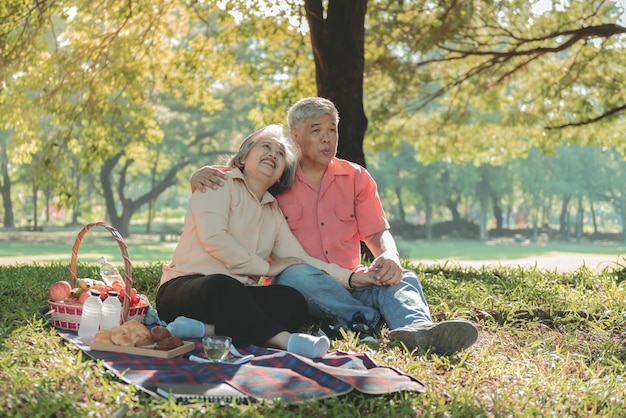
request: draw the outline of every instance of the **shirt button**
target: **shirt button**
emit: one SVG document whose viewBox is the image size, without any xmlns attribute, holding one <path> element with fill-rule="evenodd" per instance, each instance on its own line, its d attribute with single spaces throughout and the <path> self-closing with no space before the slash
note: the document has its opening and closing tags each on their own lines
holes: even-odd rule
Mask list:
<svg viewBox="0 0 626 418">
<path fill-rule="evenodd" d="M 323 226 L 324 226 L 324 222 L 321 222 L 320 225 Z"/>
</svg>

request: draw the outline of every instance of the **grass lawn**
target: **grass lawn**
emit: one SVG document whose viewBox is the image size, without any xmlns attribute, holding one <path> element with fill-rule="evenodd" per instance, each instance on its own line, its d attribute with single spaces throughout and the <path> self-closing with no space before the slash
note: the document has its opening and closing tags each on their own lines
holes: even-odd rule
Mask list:
<svg viewBox="0 0 626 418">
<path fill-rule="evenodd" d="M 27 261 L 47 262 L 54 261 L 70 261 L 72 248 L 81 229 L 81 228 L 69 230 L 45 232 L 0 232 L 0 263 L 5 264 Z M 170 259 L 176 245 L 175 241 L 161 242 L 159 235 L 136 234 L 128 238 L 124 237 L 124 242 L 133 265 L 157 262 L 161 263 Z M 109 232 L 99 226 L 95 226 L 85 234 L 78 248 L 78 262 L 95 263 L 100 256 L 105 255 L 112 263 L 123 265 L 121 250 L 117 242 Z"/>
<path fill-rule="evenodd" d="M 398 241 L 398 246 L 401 256 L 413 260 L 440 260 L 449 259 L 457 261 L 478 260 L 513 260 L 556 253 L 601 254 L 618 256 L 626 254 L 626 243 L 596 242 L 550 242 L 543 244 L 524 245 L 517 243 L 493 240 L 486 242 L 468 240 L 420 241 Z M 55 230 L 48 232 L 0 232 L 0 264 L 12 264 L 16 261 L 35 261 L 39 262 L 60 261 L 70 261 L 71 251 L 80 228 L 66 230 Z M 161 242 L 159 235 L 134 234 L 129 238 L 123 238 L 133 265 L 167 261 L 172 257 L 176 241 Z M 94 227 L 85 236 L 79 246 L 78 260 L 88 263 L 95 262 L 100 255 L 104 255 L 113 262 L 122 263 L 120 248 L 110 233 L 99 227 Z"/>
<path fill-rule="evenodd" d="M 48 286 L 61 277 L 67 277 L 71 244 L 59 244 L 61 261 L 0 265 L 0 379 L 0 416 L 41 417 L 110 416 L 122 406 L 129 408 L 128 416 L 165 417 L 212 416 L 220 417 L 309 416 L 355 417 L 368 416 L 393 417 L 521 417 L 536 416 L 605 417 L 626 416 L 626 310 L 626 270 L 610 268 L 596 274 L 584 268 L 568 273 L 544 272 L 519 268 L 478 269 L 449 266 L 412 266 L 422 283 L 435 320 L 459 317 L 474 321 L 479 328 L 479 340 L 472 348 L 448 358 L 426 353 L 410 353 L 383 337 L 378 345 L 359 345 L 353 340 L 334 342 L 332 347 L 344 350 L 368 350 L 378 364 L 395 367 L 416 377 L 426 385 L 425 394 L 400 393 L 376 397 L 355 393 L 321 402 L 294 404 L 267 402 L 244 406 L 207 404 L 182 406 L 148 396 L 107 372 L 102 365 L 87 358 L 77 349 L 63 342 L 53 329 L 38 317 L 37 311 L 46 304 Z M 144 257 L 140 248 L 129 245 L 130 258 L 143 259 L 133 269 L 134 285 L 153 301 L 162 263 L 150 263 L 149 250 Z M 87 248 L 85 241 L 84 261 L 82 245 L 80 253 L 82 277 L 97 273 L 95 259 L 85 255 L 105 253 L 102 247 Z M 121 259 L 114 240 L 110 255 L 115 262 Z M 9 242 L 0 242 L 1 257 L 13 255 L 6 253 Z M 417 246 L 422 252 L 429 246 L 419 242 Z M 169 258 L 171 249 L 158 259 Z M 443 258 L 447 255 L 433 255 L 428 258 Z"/>
<path fill-rule="evenodd" d="M 460 261 L 475 260 L 511 260 L 539 256 L 553 253 L 600 254 L 620 256 L 626 254 L 626 243 L 604 242 L 561 242 L 557 241 L 540 244 L 529 244 L 525 245 L 508 241 L 493 240 L 485 242 L 466 240 L 450 240 L 446 241 L 398 241 L 399 253 L 412 260 L 427 259 L 452 259 Z"/>
</svg>

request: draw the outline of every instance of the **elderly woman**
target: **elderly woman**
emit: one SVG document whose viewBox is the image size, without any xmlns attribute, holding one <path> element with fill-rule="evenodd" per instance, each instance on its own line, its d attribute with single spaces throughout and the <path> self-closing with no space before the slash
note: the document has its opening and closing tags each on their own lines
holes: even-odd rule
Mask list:
<svg viewBox="0 0 626 418">
<path fill-rule="evenodd" d="M 275 276 L 293 264 L 308 263 L 344 280 L 352 273 L 348 270 L 310 257 L 292 234 L 274 197 L 291 186 L 297 165 L 296 148 L 284 134 L 282 125 L 269 125 L 248 136 L 228 163 L 230 170 L 224 187 L 213 193 L 194 192 L 190 199 L 181 237 L 170 263 L 164 266 L 156 301 L 159 316 L 168 323 L 171 334 L 184 338 L 202 337 L 208 335 L 230 335 L 235 345 L 254 344 L 280 348 L 309 357 L 321 357 L 328 351 L 329 339 L 295 332 L 308 318 L 306 302 L 300 293 L 290 287 L 278 285 L 258 286 L 260 276 Z"/>
</svg>

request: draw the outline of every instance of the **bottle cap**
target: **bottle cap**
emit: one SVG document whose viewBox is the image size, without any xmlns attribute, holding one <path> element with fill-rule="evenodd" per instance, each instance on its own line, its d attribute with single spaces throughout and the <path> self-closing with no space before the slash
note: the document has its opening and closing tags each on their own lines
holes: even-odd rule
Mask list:
<svg viewBox="0 0 626 418">
<path fill-rule="evenodd" d="M 108 292 L 108 296 L 112 296 L 116 297 L 118 296 L 118 292 L 113 290 L 112 290 Z"/>
<path fill-rule="evenodd" d="M 98 290 L 92 289 L 91 291 L 90 289 L 90 294 L 93 296 L 100 296 L 100 292 Z"/>
</svg>

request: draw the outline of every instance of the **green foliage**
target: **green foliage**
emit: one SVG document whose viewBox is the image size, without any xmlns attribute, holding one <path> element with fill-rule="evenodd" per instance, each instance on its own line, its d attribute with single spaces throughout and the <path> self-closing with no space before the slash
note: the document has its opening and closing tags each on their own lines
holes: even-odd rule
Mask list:
<svg viewBox="0 0 626 418">
<path fill-rule="evenodd" d="M 22 190 L 3 194 L 3 200 L 15 199 L 18 193 L 36 194 L 46 190 L 53 204 L 83 214 L 107 218 L 123 231 L 141 206 L 154 208 L 158 197 L 174 184 L 185 184 L 195 167 L 221 161 L 251 129 L 267 123 L 285 122 L 285 109 L 301 96 L 317 94 L 316 75 L 306 16 L 310 3 L 291 1 L 221 1 L 156 3 L 150 0 L 121 3 L 108 0 L 34 3 L 12 0 L 0 7 L 0 109 L 3 115 L 1 148 L 7 158 L 0 162 L 7 175 L 2 181 L 3 191 L 16 181 Z M 624 112 L 624 20 L 616 3 L 601 0 L 546 3 L 548 9 L 537 10 L 537 2 L 442 1 L 437 3 L 415 0 L 367 2 L 363 103 L 369 120 L 365 151 L 389 150 L 397 153 L 405 143 L 414 144 L 415 159 L 425 164 L 434 162 L 501 165 L 536 148 L 549 154 L 566 141 L 585 145 L 598 143 L 623 153 Z M 320 6 L 325 13 L 332 13 L 329 2 Z M 31 207 L 27 217 L 34 218 L 36 209 Z M 104 201 L 104 208 L 93 204 L 97 200 Z"/>
<path fill-rule="evenodd" d="M 397 368 L 413 375 L 426 384 L 427 392 L 423 394 L 402 393 L 374 396 L 355 393 L 321 402 L 295 404 L 261 403 L 246 406 L 207 404 L 181 407 L 162 399 L 152 398 L 106 371 L 103 365 L 90 359 L 73 346 L 63 342 L 51 327 L 39 317 L 38 312 L 46 303 L 48 286 L 67 273 L 67 263 L 0 265 L 0 294 L 5 302 L 0 308 L 0 409 L 10 416 L 42 416 L 111 415 L 119 408 L 127 407 L 129 416 L 146 416 L 357 416 L 545 416 L 549 415 L 601 417 L 623 415 L 626 393 L 622 379 L 626 366 L 626 352 L 623 348 L 624 334 L 623 302 L 626 291 L 622 280 L 624 266 L 595 274 L 584 268 L 566 275 L 519 268 L 477 269 L 442 266 L 404 265 L 415 270 L 422 282 L 434 316 L 439 320 L 454 317 L 464 317 L 476 321 L 480 329 L 479 342 L 465 352 L 449 357 L 409 354 L 401 347 L 385 339 L 371 347 L 359 345 L 355 339 L 334 342 L 333 348 L 344 350 L 367 350 L 378 364 Z M 160 275 L 159 265 L 134 267 L 137 288 L 153 300 L 156 287 L 154 279 Z M 80 264 L 81 271 L 96 272 L 95 264 Z"/>
<path fill-rule="evenodd" d="M 607 146 L 622 146 L 623 118 L 613 117 L 624 110 L 624 18 L 617 24 L 620 9 L 614 2 L 577 0 L 572 2 L 547 4 L 548 10 L 538 10 L 533 2 L 466 2 L 446 1 L 435 4 L 421 1 L 403 2 L 370 2 L 368 13 L 368 37 L 365 103 L 371 116 L 370 132 L 377 147 L 397 147 L 398 141 L 416 142 L 419 160 L 434 161 L 448 158 L 462 163 L 469 161 L 501 163 L 514 156 L 525 155 L 533 144 L 546 152 L 565 140 L 586 145 L 598 141 Z"/>
<path fill-rule="evenodd" d="M 547 228 L 559 228 L 561 237 L 552 234 L 551 238 L 570 239 L 569 229 L 576 230 L 576 240 L 581 241 L 583 229 L 589 234 L 624 232 L 621 221 L 626 213 L 621 184 L 624 180 L 625 161 L 623 155 L 615 149 L 593 145 L 584 146 L 563 142 L 550 154 L 544 154 L 536 147 L 531 148 L 526 156 L 513 158 L 504 163 L 476 164 L 437 161 L 426 164 L 419 161 L 412 151 L 420 145 L 399 142 L 399 153 L 384 151 L 370 157 L 368 168 L 376 180 L 389 218 L 415 225 L 419 229 L 423 223 L 428 229 L 433 222 L 468 221 L 490 229 L 517 229 L 523 234 L 525 229 L 530 229 L 536 242 L 540 227 L 547 233 Z M 515 226 L 514 212 L 529 215 L 529 219 Z M 494 226 L 485 225 L 485 216 L 496 221 Z M 426 218 L 417 222 L 414 217 L 423 213 Z M 468 239 L 477 237 L 460 234 Z M 448 230 L 446 234 L 460 232 Z M 482 230 L 484 240 L 487 231 Z M 425 235 L 430 239 L 429 230 Z"/>
<path fill-rule="evenodd" d="M 190 168 L 217 162 L 237 147 L 240 140 L 258 125 L 285 121 L 285 105 L 299 96 L 286 84 L 306 85 L 313 74 L 311 65 L 294 78 L 286 76 L 292 66 L 307 67 L 302 58 L 310 54 L 301 48 L 305 34 L 299 29 L 301 25 L 281 8 L 270 10 L 261 4 L 252 5 L 245 2 L 170 2 L 156 5 L 152 0 L 144 0 L 130 4 L 101 0 L 96 2 L 79 2 L 61 10 L 38 4 L 30 10 L 20 1 L 2 11 L 12 18 L 3 22 L 10 50 L 3 50 L 1 81 L 7 88 L 0 89 L 0 103 L 7 102 L 5 129 L 10 159 L 2 163 L 10 171 L 7 183 L 23 173 L 19 181 L 31 183 L 35 191 L 50 187 L 54 204 L 89 215 L 93 210 L 92 184 L 81 183 L 84 177 L 101 176 L 95 190 L 102 193 L 106 216 L 114 226 L 125 232 L 131 217 L 145 203 L 153 204 L 166 187 L 188 181 Z M 30 20 L 36 20 L 38 25 L 31 30 Z M 314 95 L 314 84 L 310 84 L 309 93 Z M 25 7 L 22 13 L 14 13 L 21 6 Z M 29 38 L 19 39 L 19 33 Z"/>
</svg>

